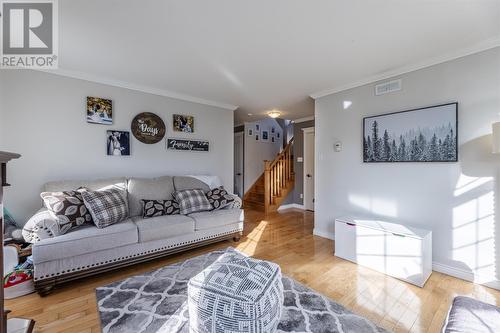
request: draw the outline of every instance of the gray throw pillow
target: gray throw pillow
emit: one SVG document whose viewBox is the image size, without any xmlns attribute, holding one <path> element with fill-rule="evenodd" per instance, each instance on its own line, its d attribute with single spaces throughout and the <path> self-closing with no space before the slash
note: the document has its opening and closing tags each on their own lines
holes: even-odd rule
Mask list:
<svg viewBox="0 0 500 333">
<path fill-rule="evenodd" d="M 195 212 L 206 211 L 212 210 L 212 207 L 205 194 L 203 190 L 199 189 L 190 189 L 186 190 L 177 191 L 172 194 L 175 200 L 179 205 L 180 210 L 180 214 L 185 215 L 190 214 Z"/>
<path fill-rule="evenodd" d="M 99 228 L 103 228 L 122 221 L 128 217 L 128 209 L 127 194 L 126 189 L 112 188 L 95 191 L 88 191 L 81 193 L 86 206 L 90 213 L 95 224 Z"/>
<path fill-rule="evenodd" d="M 85 189 L 79 189 L 74 191 L 48 192 L 44 192 L 40 195 L 44 202 L 45 207 L 46 207 L 59 226 L 59 234 L 63 234 L 82 225 L 87 222 L 91 222 L 92 218 L 85 205 L 81 194 L 87 190 Z"/>
</svg>

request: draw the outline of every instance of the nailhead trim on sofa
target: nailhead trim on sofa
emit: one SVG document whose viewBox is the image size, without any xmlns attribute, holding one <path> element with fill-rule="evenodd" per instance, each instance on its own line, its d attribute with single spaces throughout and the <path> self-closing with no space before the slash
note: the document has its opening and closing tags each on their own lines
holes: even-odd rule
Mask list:
<svg viewBox="0 0 500 333">
<path fill-rule="evenodd" d="M 76 272 L 84 270 L 93 267 L 98 267 L 108 263 L 120 261 L 127 259 L 132 258 L 138 257 L 147 254 L 154 253 L 173 248 L 185 245 L 196 243 L 205 240 L 215 238 L 222 236 L 239 232 L 242 232 L 238 228 L 233 230 L 224 232 L 209 236 L 199 238 L 189 241 L 178 243 L 167 246 L 162 247 L 154 250 L 150 250 L 133 255 L 129 256 L 122 257 L 93 264 L 81 267 L 73 268 L 69 270 L 53 273 L 36 278 L 35 276 L 34 281 L 40 281 L 48 278 L 65 274 L 71 272 Z"/>
</svg>

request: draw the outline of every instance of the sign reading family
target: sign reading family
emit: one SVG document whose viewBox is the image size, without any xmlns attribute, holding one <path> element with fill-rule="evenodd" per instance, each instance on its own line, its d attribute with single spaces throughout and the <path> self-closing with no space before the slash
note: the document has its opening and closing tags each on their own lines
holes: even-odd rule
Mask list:
<svg viewBox="0 0 500 333">
<path fill-rule="evenodd" d="M 15 0 L 0 0 L 2 16 L 1 29 L 0 68 L 10 68 L 14 69 L 21 68 L 54 69 L 58 68 L 58 23 L 57 0 L 43 0 L 39 1 Z"/>
<path fill-rule="evenodd" d="M 167 138 L 167 149 L 171 150 L 190 151 L 196 151 L 209 152 L 209 142 L 204 140 L 191 140 L 187 139 Z"/>
<path fill-rule="evenodd" d="M 144 112 L 135 116 L 132 122 L 131 127 L 132 132 L 135 138 L 141 142 L 147 144 L 153 144 L 158 142 L 162 140 L 165 135 L 166 130 L 165 125 L 162 119 L 157 115 L 153 113 L 148 112 Z"/>
</svg>

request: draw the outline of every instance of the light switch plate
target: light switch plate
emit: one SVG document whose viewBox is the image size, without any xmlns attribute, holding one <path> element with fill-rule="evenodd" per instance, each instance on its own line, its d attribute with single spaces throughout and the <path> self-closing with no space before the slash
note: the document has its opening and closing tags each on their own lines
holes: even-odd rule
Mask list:
<svg viewBox="0 0 500 333">
<path fill-rule="evenodd" d="M 297 161 L 298 163 L 302 163 L 303 161 L 303 157 L 297 157 Z"/>
</svg>

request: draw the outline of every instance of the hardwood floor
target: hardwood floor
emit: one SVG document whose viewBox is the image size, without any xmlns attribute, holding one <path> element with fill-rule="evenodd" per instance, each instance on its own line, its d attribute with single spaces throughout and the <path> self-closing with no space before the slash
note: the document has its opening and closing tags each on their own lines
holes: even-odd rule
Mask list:
<svg viewBox="0 0 500 333">
<path fill-rule="evenodd" d="M 72 283 L 56 290 L 47 297 L 41 298 L 36 293 L 13 300 L 6 301 L 6 308 L 12 310 L 11 316 L 27 317 L 36 319 L 36 332 L 100 332 L 95 296 L 95 288 L 134 275 L 151 270 L 216 249 L 233 246 L 250 255 L 278 263 L 284 273 L 337 301 L 353 311 L 370 319 L 377 324 L 395 332 L 439 332 L 452 299 L 457 295 L 467 295 L 492 304 L 500 304 L 500 291 L 495 290 L 434 272 L 423 289 L 417 287 L 338 258 L 333 255 L 333 241 L 312 235 L 313 223 L 313 213 L 295 210 L 290 210 L 264 218 L 262 212 L 246 211 L 245 235 L 240 242 L 226 241 L 173 256 Z"/>
</svg>

